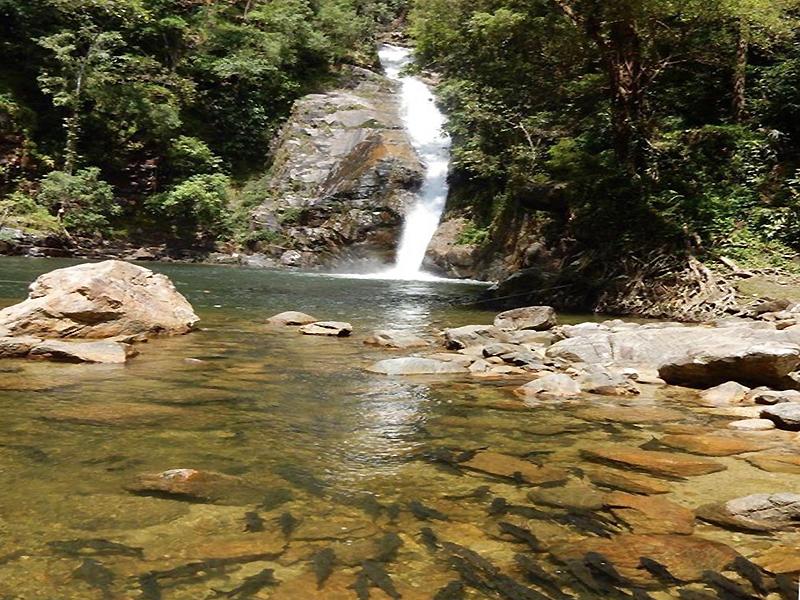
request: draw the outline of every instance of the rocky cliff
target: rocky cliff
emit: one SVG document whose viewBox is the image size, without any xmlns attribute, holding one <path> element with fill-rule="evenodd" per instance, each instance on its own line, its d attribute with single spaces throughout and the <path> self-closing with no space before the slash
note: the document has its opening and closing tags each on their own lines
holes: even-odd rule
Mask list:
<svg viewBox="0 0 800 600">
<path fill-rule="evenodd" d="M 273 164 L 266 177 L 259 182 L 257 191 L 264 199 L 252 212 L 252 227 L 257 248 L 284 266 L 311 267 L 329 267 L 348 260 L 367 259 L 390 263 L 406 210 L 422 182 L 423 168 L 403 129 L 400 119 L 396 84 L 379 74 L 353 67 L 344 74 L 339 88 L 320 94 L 308 95 L 297 102 L 288 121 L 273 146 Z"/>
</svg>

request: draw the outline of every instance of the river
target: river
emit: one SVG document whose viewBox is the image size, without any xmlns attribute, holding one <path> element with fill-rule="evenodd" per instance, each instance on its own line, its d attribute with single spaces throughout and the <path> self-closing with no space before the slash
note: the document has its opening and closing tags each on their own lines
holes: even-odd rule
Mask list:
<svg viewBox="0 0 800 600">
<path fill-rule="evenodd" d="M 492 313 L 463 307 L 479 288 L 462 283 L 365 280 L 211 266 L 148 264 L 169 276 L 198 310 L 203 329 L 187 336 L 149 341 L 127 366 L 75 365 L 7 360 L 0 369 L 0 597 L 26 599 L 196 599 L 221 597 L 274 599 L 357 598 L 361 572 L 372 573 L 370 598 L 430 599 L 441 589 L 474 572 L 492 587 L 467 589 L 467 598 L 518 598 L 499 573 L 524 586 L 536 585 L 520 571 L 518 556 L 532 558 L 566 595 L 584 598 L 628 597 L 630 586 L 599 581 L 595 590 L 568 568 L 570 549 L 619 539 L 617 553 L 628 532 L 666 534 L 655 542 L 668 550 L 690 538 L 724 543 L 752 558 L 776 546 L 799 547 L 797 534 L 742 534 L 672 514 L 656 502 L 642 516 L 630 507 L 610 510 L 601 498 L 627 473 L 586 459 L 585 451 L 615 444 L 638 446 L 666 433 L 695 435 L 719 429 L 730 418 L 689 404 L 687 391 L 649 386 L 636 398 L 587 397 L 577 402 L 527 409 L 512 394 L 519 381 L 388 377 L 368 373 L 364 367 L 392 353 L 364 346 L 363 340 L 374 328 L 397 328 L 429 335 L 444 327 L 491 321 Z M 747 493 L 798 488 L 800 475 L 765 471 L 736 456 L 712 458 L 727 469 L 695 477 L 644 478 L 660 492 L 642 499 L 665 498 L 686 509 Z M 209 501 L 138 494 L 132 484 L 140 474 L 183 468 L 224 474 Z M 316 338 L 268 328 L 263 321 L 274 313 L 290 309 L 352 322 L 356 333 L 349 339 Z M 26 285 L 38 275 L 71 261 L 1 258 L 0 307 L 23 299 Z M 534 487 L 518 480 L 513 462 L 477 469 L 462 469 L 452 457 L 481 450 L 563 474 Z M 492 576 L 480 571 L 470 554 L 455 563 L 445 556 L 446 542 L 472 549 L 499 571 Z M 648 593 L 655 598 L 678 597 L 657 582 Z M 534 550 L 510 524 L 530 533 L 542 547 Z M 331 575 L 318 586 L 317 577 L 332 559 Z M 390 578 L 382 592 L 375 582 L 384 574 Z M 555 590 L 539 586 L 544 597 L 557 597 Z M 503 502 L 523 509 L 502 511 Z M 681 561 L 701 560 L 687 553 Z"/>
</svg>

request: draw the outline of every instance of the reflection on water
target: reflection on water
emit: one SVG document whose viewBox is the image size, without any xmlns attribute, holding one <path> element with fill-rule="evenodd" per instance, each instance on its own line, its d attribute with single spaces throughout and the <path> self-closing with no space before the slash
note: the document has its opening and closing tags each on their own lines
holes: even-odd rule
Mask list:
<svg viewBox="0 0 800 600">
<path fill-rule="evenodd" d="M 743 533 L 689 520 L 674 504 L 692 509 L 710 502 L 756 492 L 799 490 L 800 473 L 763 471 L 747 460 L 778 439 L 781 452 L 798 448 L 789 436 L 741 434 L 755 443 L 751 453 L 710 458 L 727 469 L 682 479 L 622 470 L 587 458 L 586 452 L 614 444 L 636 447 L 668 433 L 695 436 L 724 427 L 725 417 L 691 407 L 686 394 L 649 387 L 636 399 L 587 398 L 573 404 L 521 410 L 507 382 L 403 380 L 372 375 L 362 368 L 388 353 L 362 345 L 372 328 L 400 328 L 430 335 L 440 326 L 489 321 L 492 315 L 458 308 L 469 287 L 439 283 L 362 281 L 213 267 L 159 265 L 199 309 L 204 330 L 188 336 L 152 341 L 126 366 L 68 365 L 4 361 L 0 368 L 0 597 L 30 599 L 359 598 L 431 599 L 442 588 L 459 598 L 457 581 L 468 581 L 467 598 L 623 598 L 639 585 L 653 598 L 678 598 L 678 588 L 711 595 L 708 583 L 665 584 L 625 562 L 624 548 L 638 547 L 690 580 L 693 563 L 722 572 L 752 592 L 747 581 L 710 560 L 720 549 L 706 545 L 693 554 L 682 549 L 688 541 L 721 542 L 766 565 L 795 558 L 800 539 L 795 532 Z M 355 324 L 353 339 L 322 339 L 269 329 L 261 323 L 269 315 L 289 308 Z M 137 488 L 140 475 L 185 467 L 219 474 L 199 498 L 169 499 Z M 0 260 L 0 296 L 6 304 L 24 295 L 25 282 L 62 262 Z M 613 581 L 574 559 L 576 550 L 610 557 L 626 581 Z"/>
</svg>

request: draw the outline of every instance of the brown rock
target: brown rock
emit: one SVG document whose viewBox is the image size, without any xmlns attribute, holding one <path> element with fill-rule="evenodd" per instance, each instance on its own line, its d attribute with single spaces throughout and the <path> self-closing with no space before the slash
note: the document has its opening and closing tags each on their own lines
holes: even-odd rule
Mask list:
<svg viewBox="0 0 800 600">
<path fill-rule="evenodd" d="M 296 311 L 286 311 L 275 315 L 267 319 L 267 323 L 271 325 L 284 326 L 300 326 L 318 322 L 318 319 L 308 314 Z"/>
<path fill-rule="evenodd" d="M 589 511 L 600 510 L 606 505 L 608 494 L 599 491 L 584 483 L 574 482 L 564 486 L 532 490 L 527 495 L 529 500 L 540 505 L 566 509 L 576 509 L 580 511 Z"/>
<path fill-rule="evenodd" d="M 34 347 L 42 341 L 41 339 L 29 336 L 7 337 L 0 337 L 0 358 L 24 358 L 30 351 Z"/>
<path fill-rule="evenodd" d="M 590 421 L 608 421 L 633 424 L 640 423 L 675 421 L 685 418 L 684 413 L 670 409 L 646 406 L 621 406 L 598 405 L 576 411 L 575 415 L 582 419 Z"/>
<path fill-rule="evenodd" d="M 800 456 L 795 454 L 758 454 L 745 459 L 750 463 L 763 471 L 782 473 L 800 474 Z"/>
<path fill-rule="evenodd" d="M 559 468 L 544 466 L 540 467 L 533 463 L 513 456 L 490 451 L 483 451 L 477 453 L 471 460 L 461 463 L 460 466 L 467 469 L 493 475 L 499 477 L 512 479 L 533 485 L 540 485 L 544 483 L 551 483 L 567 479 L 567 472 Z"/>
<path fill-rule="evenodd" d="M 615 469 L 605 468 L 585 471 L 591 482 L 599 486 L 622 491 L 634 494 L 661 494 L 671 492 L 670 488 L 662 482 L 640 474 L 631 472 L 625 473 Z"/>
<path fill-rule="evenodd" d="M 738 498 L 722 503 L 713 503 L 702 506 L 697 511 L 698 518 L 727 528 L 748 531 L 766 531 L 784 529 L 797 524 L 800 520 L 800 495 L 788 492 L 768 494 L 754 494 Z"/>
<path fill-rule="evenodd" d="M 216 472 L 182 468 L 169 470 L 158 473 L 147 473 L 138 475 L 132 482 L 125 486 L 126 491 L 140 495 L 163 497 L 198 502 L 228 504 L 240 504 L 258 501 L 264 494 L 248 484 L 240 478 Z"/>
<path fill-rule="evenodd" d="M 723 571 L 737 555 L 736 551 L 723 544 L 692 535 L 651 535 L 623 534 L 610 539 L 594 538 L 586 538 L 575 543 L 565 544 L 553 550 L 553 554 L 561 561 L 581 559 L 589 552 L 596 552 L 607 558 L 621 575 L 635 583 L 642 585 L 660 587 L 664 585 L 639 566 L 641 557 L 648 557 L 665 566 L 673 576 L 683 581 L 700 581 L 707 570 L 716 572 Z"/>
<path fill-rule="evenodd" d="M 800 573 L 800 552 L 796 546 L 773 545 L 767 550 L 751 560 L 768 572 L 775 574 L 796 574 Z"/>
<path fill-rule="evenodd" d="M 538 398 L 552 398 L 559 399 L 575 397 L 581 395 L 581 389 L 579 384 L 567 375 L 561 374 L 549 374 L 522 386 L 516 389 L 515 393 L 527 400 L 535 400 Z"/>
<path fill-rule="evenodd" d="M 352 325 L 346 322 L 326 321 L 321 322 L 317 322 L 306 325 L 300 328 L 301 333 L 308 335 L 340 337 L 348 337 L 352 332 Z"/>
<path fill-rule="evenodd" d="M 30 349 L 28 357 L 34 359 L 41 359 L 61 362 L 123 364 L 131 357 L 137 354 L 131 345 L 112 341 L 96 341 L 82 342 L 51 340 L 45 340 Z"/>
<path fill-rule="evenodd" d="M 750 389 L 736 382 L 730 381 L 712 388 L 702 391 L 698 395 L 703 405 L 714 407 L 728 406 L 741 404 L 745 400 Z"/>
<path fill-rule="evenodd" d="M 582 454 L 590 460 L 609 463 L 662 476 L 678 478 L 707 474 L 725 470 L 724 466 L 718 463 L 688 455 L 644 450 L 620 445 L 612 445 L 599 448 L 582 450 Z"/>
<path fill-rule="evenodd" d="M 139 266 L 115 260 L 98 263 L 89 263 L 56 270 L 41 276 L 30 286 L 29 299 L 0 311 L 0 330 L 6 329 L 13 336 L 26 335 L 49 338 L 107 338 L 126 335 L 184 334 L 194 329 L 199 319 L 187 301 L 175 288 L 168 278 Z"/>
<path fill-rule="evenodd" d="M 718 435 L 705 434 L 707 435 L 667 435 L 658 439 L 659 443 L 694 454 L 719 457 L 763 450 L 770 445 L 762 442 Z"/>
<path fill-rule="evenodd" d="M 662 497 L 634 495 L 621 492 L 615 492 L 607 495 L 605 505 L 614 515 L 628 526 L 633 533 L 650 534 L 670 533 L 687 535 L 692 533 L 694 529 L 694 512 Z"/>
</svg>

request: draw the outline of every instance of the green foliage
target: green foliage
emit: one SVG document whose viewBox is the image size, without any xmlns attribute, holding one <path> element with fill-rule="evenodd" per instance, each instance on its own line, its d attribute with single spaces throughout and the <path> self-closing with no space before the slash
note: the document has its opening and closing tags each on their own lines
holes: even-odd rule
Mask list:
<svg viewBox="0 0 800 600">
<path fill-rule="evenodd" d="M 793 179 L 800 160 L 800 3 L 796 0 L 692 0 L 678 3 L 667 0 L 626 0 L 603 3 L 583 0 L 415 0 L 410 18 L 420 61 L 444 75 L 438 92 L 449 117 L 448 129 L 453 139 L 454 194 L 483 222 L 503 223 L 503 214 L 549 212 L 551 244 L 578 254 L 588 251 L 606 261 L 655 248 L 711 254 L 734 252 L 743 238 L 775 256 L 778 245 L 800 251 L 799 201 Z"/>
<path fill-rule="evenodd" d="M 37 203 L 34 198 L 20 191 L 15 191 L 0 200 L 0 227 L 8 227 L 17 228 L 27 231 L 51 233 L 60 233 L 62 228 L 57 218 L 50 214 L 47 208 Z"/>
<path fill-rule="evenodd" d="M 68 232 L 85 235 L 104 234 L 110 232 L 110 219 L 119 214 L 120 210 L 115 201 L 112 187 L 100 178 L 99 168 L 86 168 L 72 174 L 61 171 L 52 171 L 41 180 L 39 191 L 36 197 L 36 202 L 58 217 Z"/>
<path fill-rule="evenodd" d="M 184 238 L 196 235 L 213 236 L 227 232 L 226 211 L 231 181 L 228 176 L 221 174 L 201 174 L 190 177 L 165 193 L 154 195 L 148 202 L 150 210 L 159 218 L 168 219 L 175 236 Z"/>
<path fill-rule="evenodd" d="M 217 173 L 222 170 L 222 159 L 213 153 L 206 143 L 196 138 L 185 136 L 179 136 L 172 144 L 167 153 L 167 160 L 174 178 L 181 179 L 198 174 L 208 174 Z"/>
<path fill-rule="evenodd" d="M 456 243 L 460 245 L 474 245 L 479 246 L 485 243 L 489 239 L 490 233 L 489 229 L 485 227 L 480 227 L 473 223 L 471 223 L 461 231 L 456 240 Z"/>
</svg>

